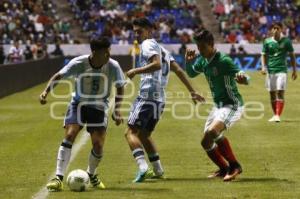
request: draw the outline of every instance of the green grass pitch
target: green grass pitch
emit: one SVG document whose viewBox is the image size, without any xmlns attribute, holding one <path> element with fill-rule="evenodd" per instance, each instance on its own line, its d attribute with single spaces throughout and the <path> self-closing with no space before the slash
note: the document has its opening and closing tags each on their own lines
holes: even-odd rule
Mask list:
<svg viewBox="0 0 300 199">
<path fill-rule="evenodd" d="M 107 190 L 90 190 L 80 193 L 70 192 L 66 185 L 63 192 L 49 194 L 46 198 L 110 198 L 137 198 L 141 199 L 150 198 L 257 198 L 281 198 L 285 199 L 300 198 L 300 125 L 299 80 L 293 82 L 289 79 L 286 97 L 286 104 L 281 123 L 277 124 L 267 122 L 271 114 L 268 94 L 264 87 L 264 77 L 256 72 L 250 73 L 252 83 L 248 86 L 238 86 L 246 102 L 254 101 L 264 105 L 265 110 L 260 112 L 252 112 L 247 115 L 254 116 L 264 114 L 263 118 L 254 120 L 243 118 L 226 133 L 230 139 L 235 152 L 243 167 L 244 171 L 235 182 L 225 183 L 218 179 L 209 180 L 205 177 L 217 168 L 208 159 L 200 145 L 200 141 L 205 120 L 196 117 L 196 112 L 205 117 L 211 105 L 202 105 L 194 113 L 193 118 L 182 120 L 173 118 L 170 111 L 165 112 L 153 135 L 158 147 L 167 179 L 137 184 L 131 184 L 137 170 L 136 165 L 124 137 L 126 126 L 116 127 L 110 119 L 106 143 L 104 149 L 104 157 L 98 170 Z M 68 99 L 56 99 L 49 97 L 47 105 L 41 106 L 36 99 L 46 84 L 42 84 L 22 92 L 0 99 L 0 185 L 1 189 L 0 198 L 30 198 L 44 186 L 55 170 L 57 150 L 63 136 L 62 120 L 52 120 L 49 113 L 51 102 L 68 102 Z M 183 93 L 177 96 L 174 92 L 183 92 L 187 96 L 186 90 L 176 77 L 172 73 L 167 90 L 174 97 L 168 100 L 167 108 L 177 103 L 174 113 L 180 116 L 189 116 L 191 107 L 183 104 L 191 101 L 182 97 Z M 79 169 L 86 169 L 88 156 L 92 145 L 88 141 L 81 149 L 70 166 L 68 170 Z M 203 91 L 207 101 L 211 102 L 206 81 L 202 75 L 192 80 L 193 84 L 198 91 Z M 55 115 L 63 117 L 67 107 L 62 105 L 54 109 Z M 67 86 L 58 86 L 56 92 L 64 94 Z M 248 105 L 250 109 L 258 108 L 258 105 Z M 133 97 L 127 100 L 132 102 Z M 123 116 L 128 116 L 127 111 Z M 138 78 L 134 78 L 137 83 Z"/>
</svg>

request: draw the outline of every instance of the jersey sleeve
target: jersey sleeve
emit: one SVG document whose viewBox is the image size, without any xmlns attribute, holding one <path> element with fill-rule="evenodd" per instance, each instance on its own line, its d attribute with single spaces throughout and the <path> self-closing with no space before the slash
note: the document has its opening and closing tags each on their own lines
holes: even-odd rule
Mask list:
<svg viewBox="0 0 300 199">
<path fill-rule="evenodd" d="M 142 45 L 142 47 L 143 57 L 144 55 L 147 59 L 148 60 L 155 55 L 160 55 L 160 50 L 159 46 L 156 42 L 151 40 L 149 40 L 145 41 Z"/>
<path fill-rule="evenodd" d="M 118 88 L 119 88 L 125 85 L 126 83 L 125 77 L 123 72 L 118 62 L 117 62 L 113 65 L 116 65 L 112 68 L 114 68 L 114 77 L 115 87 Z"/>
<path fill-rule="evenodd" d="M 63 78 L 67 78 L 68 77 L 77 75 L 82 69 L 82 65 L 81 62 L 80 62 L 75 59 L 73 59 L 58 72 Z"/>
<path fill-rule="evenodd" d="M 292 52 L 294 52 L 294 49 L 292 43 L 290 39 L 287 39 L 287 51 L 291 53 Z"/>
<path fill-rule="evenodd" d="M 199 74 L 203 72 L 203 64 L 201 62 L 201 57 L 199 57 L 199 59 L 198 57 L 194 63 L 187 63 L 186 66 L 186 72 L 190 78 L 191 76 L 192 78 L 197 76 Z"/>
<path fill-rule="evenodd" d="M 224 67 L 222 67 L 224 71 L 224 75 L 236 76 L 234 75 L 239 72 L 240 72 L 240 69 L 234 64 L 233 60 L 229 57 L 225 57 L 222 62 L 224 63 L 222 63 Z"/>
</svg>

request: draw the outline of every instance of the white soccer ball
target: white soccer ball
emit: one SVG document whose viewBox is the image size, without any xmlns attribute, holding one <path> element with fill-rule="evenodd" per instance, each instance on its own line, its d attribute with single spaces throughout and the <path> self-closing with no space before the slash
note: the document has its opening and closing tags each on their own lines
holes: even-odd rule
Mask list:
<svg viewBox="0 0 300 199">
<path fill-rule="evenodd" d="M 78 169 L 70 172 L 67 178 L 67 184 L 70 189 L 70 190 L 79 192 L 84 191 L 87 189 L 89 182 L 89 177 L 86 171 L 80 170 L 82 169 Z"/>
</svg>

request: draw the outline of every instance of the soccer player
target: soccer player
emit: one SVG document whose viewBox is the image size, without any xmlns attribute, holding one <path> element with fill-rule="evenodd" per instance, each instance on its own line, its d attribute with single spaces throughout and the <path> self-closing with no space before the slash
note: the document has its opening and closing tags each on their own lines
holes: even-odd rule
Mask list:
<svg viewBox="0 0 300 199">
<path fill-rule="evenodd" d="M 86 123 L 87 130 L 90 134 L 92 143 L 92 149 L 89 155 L 87 173 L 89 174 L 91 185 L 96 188 L 106 188 L 95 173 L 95 171 L 102 157 L 104 143 L 106 134 L 107 122 L 108 99 L 110 95 L 110 91 L 113 84 L 116 86 L 116 94 L 113 118 L 117 126 L 123 122 L 120 112 L 121 101 L 124 91 L 124 86 L 126 82 L 122 71 L 118 62 L 110 58 L 110 43 L 107 38 L 102 37 L 96 40 L 92 40 L 90 43 L 91 54 L 77 57 L 73 59 L 50 79 L 45 89 L 40 96 L 40 103 L 45 105 L 47 95 L 60 79 L 72 76 L 75 78 L 75 90 L 67 111 L 64 122 L 65 134 L 64 138 L 59 148 L 57 158 L 56 177 L 47 184 L 48 191 L 61 191 L 63 187 L 62 181 L 68 164 L 70 159 L 72 146 L 78 133 Z"/>
<path fill-rule="evenodd" d="M 171 64 L 171 68 L 186 86 L 190 92 L 193 100 L 203 102 L 204 98 L 198 94 L 197 94 L 188 81 L 184 73 L 167 50 L 162 48 L 151 36 L 152 26 L 151 22 L 145 18 L 139 18 L 134 20 L 133 24 L 133 28 L 138 41 L 141 45 L 140 63 L 140 67 L 132 69 L 127 72 L 127 76 L 132 79 L 136 75 L 141 73 L 140 92 L 132 107 L 128 120 L 128 128 L 125 134 L 128 143 L 132 152 L 133 156 L 136 160 L 139 170 L 137 175 L 133 182 L 141 182 L 148 178 L 162 178 L 164 173 L 158 152 L 151 135 L 163 111 L 165 99 L 164 89 L 167 83 Z M 149 167 L 145 159 L 144 148 L 147 153 L 148 158 L 153 167 L 153 171 Z"/>
<path fill-rule="evenodd" d="M 204 130 L 204 136 L 201 143 L 208 156 L 220 169 L 209 176 L 209 178 L 218 177 L 222 177 L 224 181 L 230 181 L 243 171 L 231 148 L 229 141 L 224 135 L 224 131 L 233 125 L 236 121 L 240 119 L 243 112 L 243 100 L 237 88 L 236 82 L 243 84 L 248 84 L 248 78 L 245 73 L 239 70 L 230 57 L 218 51 L 214 46 L 214 39 L 212 34 L 208 30 L 204 30 L 196 33 L 194 37 L 199 51 L 201 55 L 197 58 L 195 51 L 188 49 L 186 53 L 186 71 L 189 76 L 193 78 L 202 73 L 204 73 L 210 87 L 215 105 L 212 109 L 207 119 Z"/>
<path fill-rule="evenodd" d="M 296 81 L 297 75 L 295 57 L 294 50 L 290 39 L 282 35 L 282 24 L 279 22 L 273 22 L 271 30 L 273 36 L 264 40 L 261 59 L 262 67 L 261 71 L 264 76 L 267 72 L 266 85 L 267 89 L 270 93 L 270 98 L 273 111 L 274 115 L 268 122 L 280 122 L 280 116 L 283 110 L 284 104 L 284 94 L 286 89 L 287 77 L 287 54 L 289 54 L 293 70 L 292 75 L 292 79 Z"/>
</svg>

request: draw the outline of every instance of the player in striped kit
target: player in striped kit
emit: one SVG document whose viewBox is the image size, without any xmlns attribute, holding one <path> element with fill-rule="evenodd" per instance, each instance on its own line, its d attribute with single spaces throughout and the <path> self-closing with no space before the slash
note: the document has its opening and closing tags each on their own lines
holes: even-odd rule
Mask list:
<svg viewBox="0 0 300 199">
<path fill-rule="evenodd" d="M 56 177 L 47 184 L 48 191 L 60 191 L 64 188 L 62 182 L 68 164 L 70 159 L 72 146 L 78 133 L 86 123 L 87 129 L 91 136 L 92 149 L 89 155 L 87 173 L 89 174 L 91 185 L 97 188 L 105 188 L 104 184 L 100 181 L 95 172 L 102 158 L 103 147 L 106 135 L 108 102 L 112 85 L 116 86 L 116 95 L 113 117 L 117 126 L 123 122 L 119 109 L 124 91 L 124 86 L 126 82 L 122 71 L 118 62 L 110 58 L 110 43 L 107 38 L 103 37 L 96 40 L 92 40 L 90 46 L 92 53 L 89 55 L 85 55 L 74 58 L 70 62 L 51 78 L 45 89 L 40 96 L 40 100 L 41 104 L 45 104 L 47 95 L 60 79 L 72 76 L 75 78 L 75 90 L 67 111 L 64 122 L 65 134 L 64 138 L 59 148 L 57 159 Z"/>
<path fill-rule="evenodd" d="M 189 90 L 194 101 L 204 101 L 203 97 L 196 93 L 186 78 L 184 73 L 167 50 L 163 48 L 153 39 L 151 37 L 152 24 L 147 18 L 141 18 L 134 20 L 133 25 L 134 31 L 138 41 L 141 45 L 140 63 L 140 67 L 132 69 L 127 72 L 127 76 L 132 79 L 136 74 L 141 74 L 141 81 L 139 94 L 132 107 L 128 121 L 128 128 L 126 132 L 126 138 L 135 159 L 139 168 L 139 172 L 133 182 L 141 182 L 148 178 L 162 178 L 164 173 L 158 152 L 151 135 L 163 111 L 165 103 L 165 95 L 164 90 L 167 84 L 170 70 L 174 71 Z M 144 148 L 147 153 L 149 160 L 153 167 L 153 171 L 149 167 L 145 159 Z"/>
</svg>

